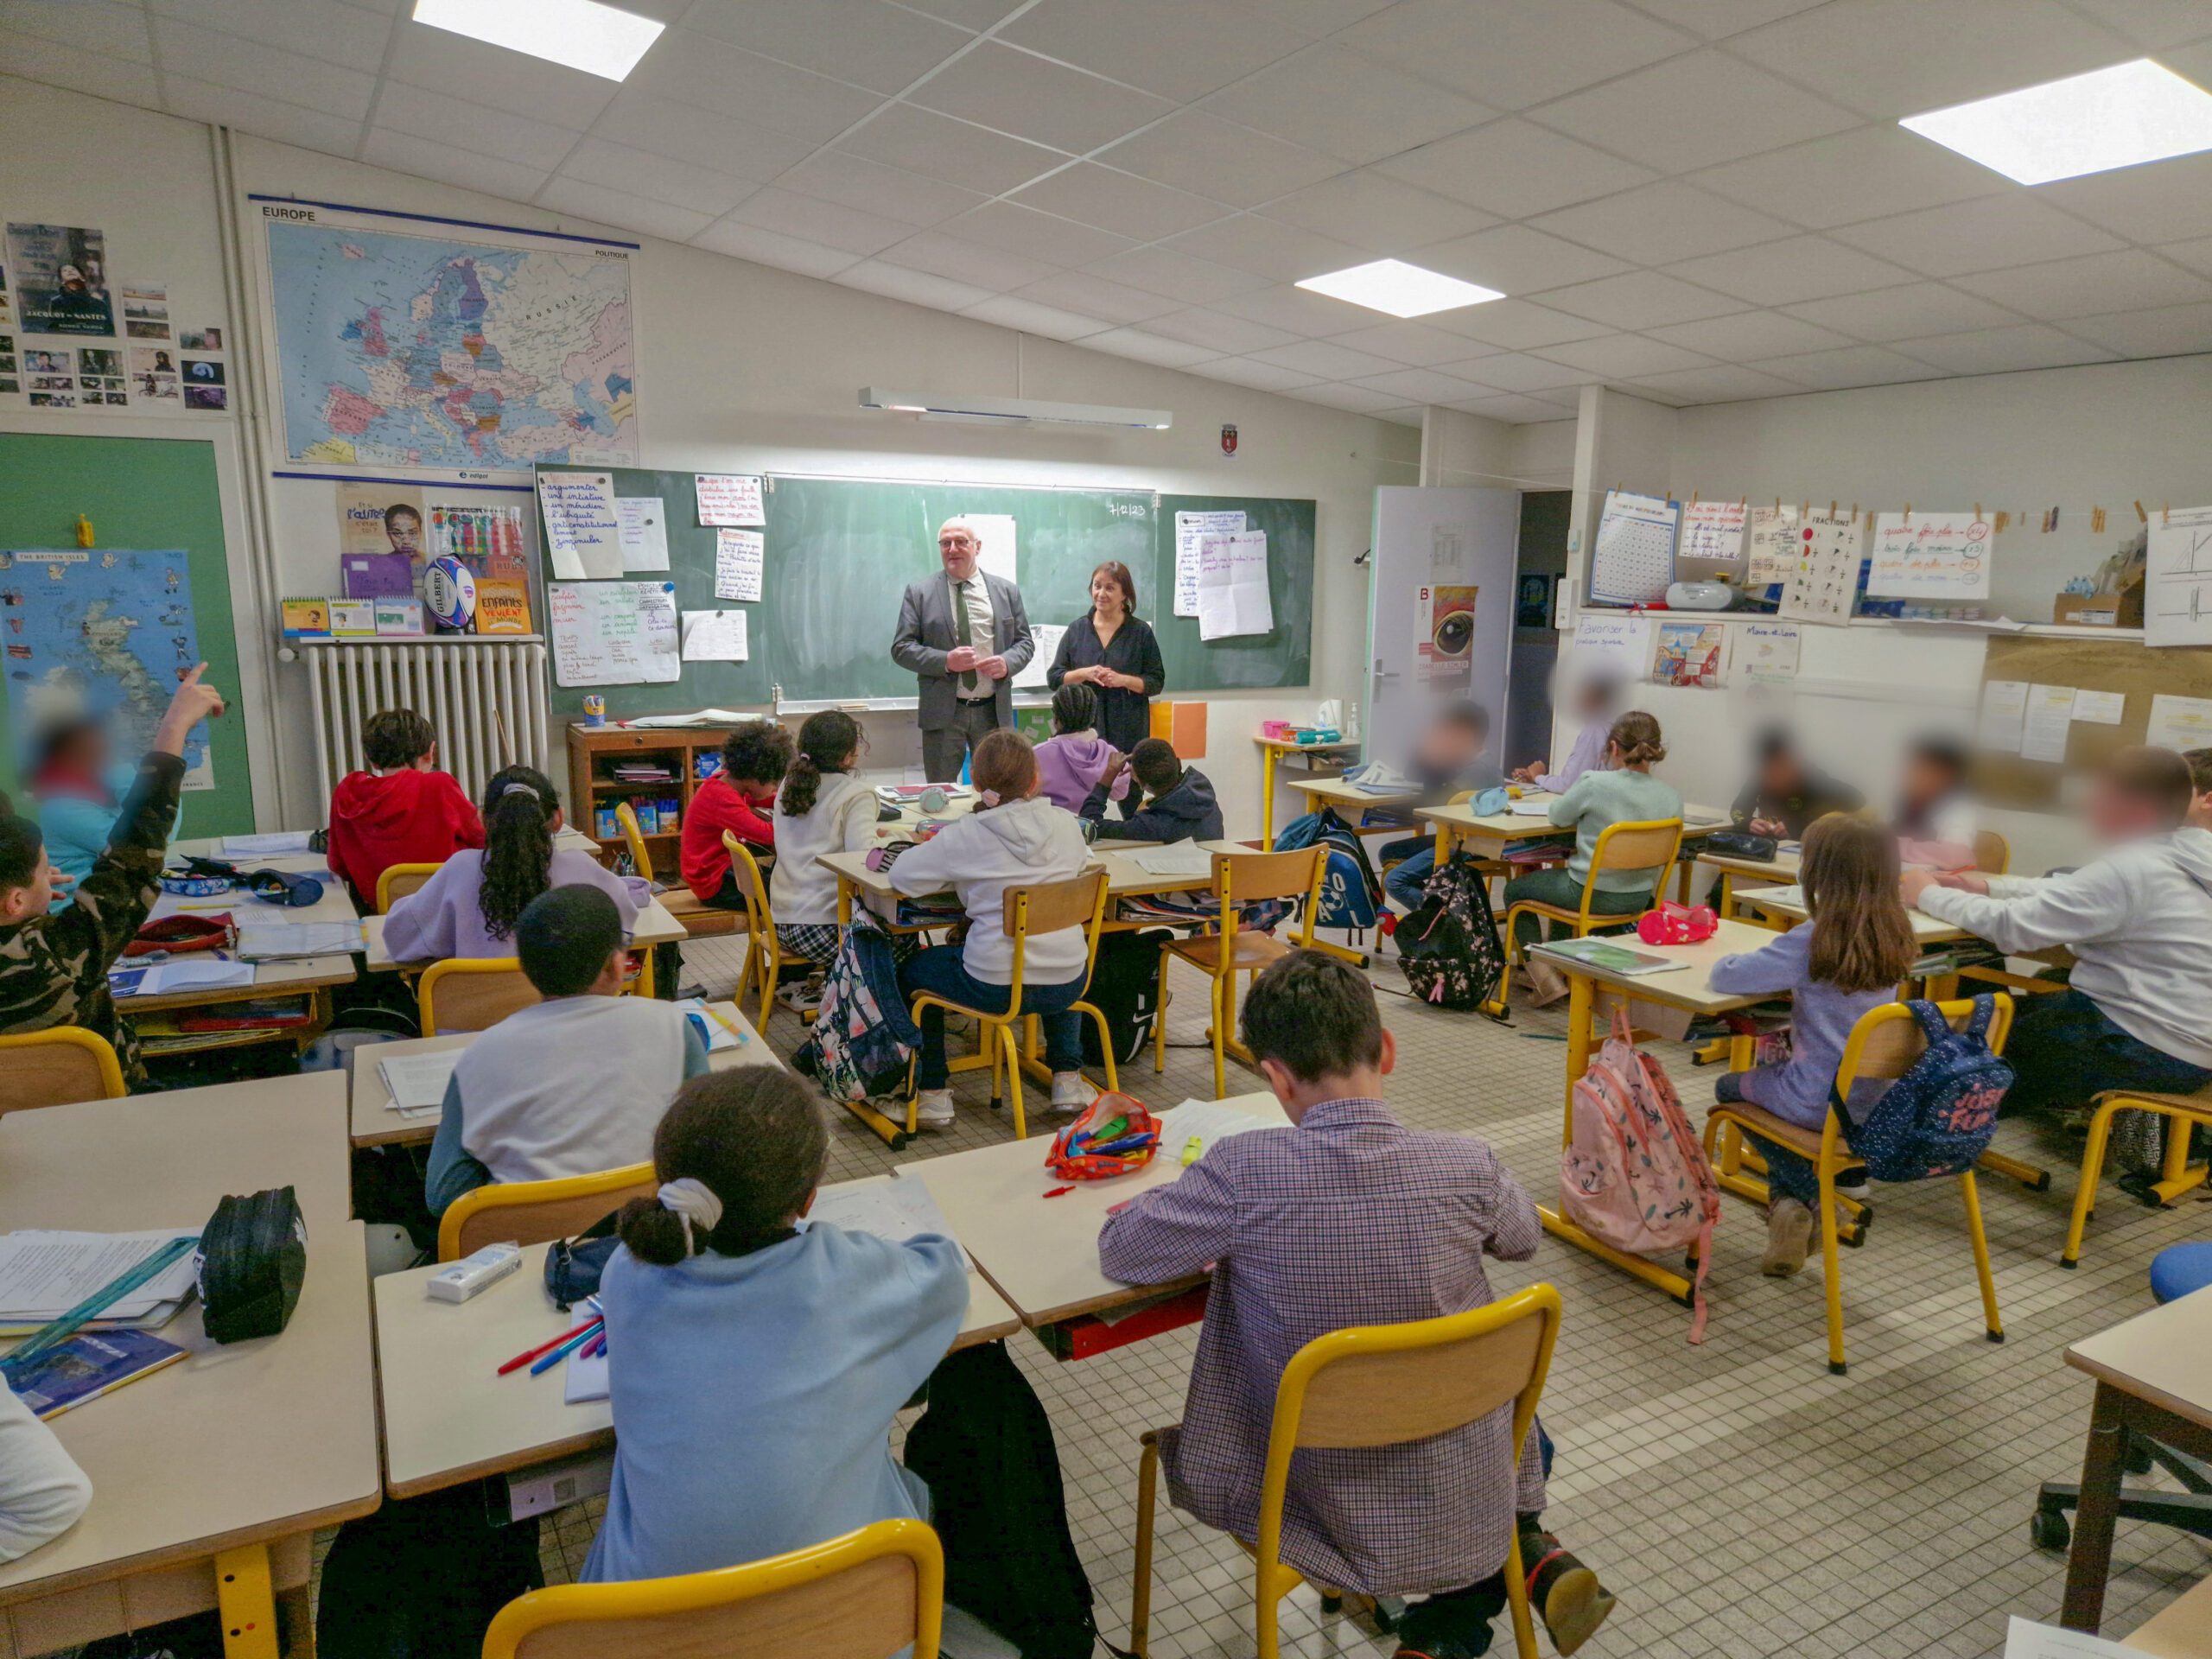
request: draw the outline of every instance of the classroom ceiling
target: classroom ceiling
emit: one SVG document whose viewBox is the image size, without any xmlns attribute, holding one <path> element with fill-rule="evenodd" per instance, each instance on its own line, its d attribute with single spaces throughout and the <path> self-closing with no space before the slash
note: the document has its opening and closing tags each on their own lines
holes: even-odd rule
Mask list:
<svg viewBox="0 0 2212 1659">
<path fill-rule="evenodd" d="M 1898 118 L 2145 56 L 2212 86 L 2212 0 L 620 0 L 670 26 L 621 85 L 412 22 L 411 0 L 0 0 L 0 69 L 1205 376 L 1404 422 L 1434 403 L 1513 423 L 1562 418 L 1593 381 L 1675 405 L 2212 350 L 2212 152 L 2028 189 L 1897 127 Z M 1505 291 L 1508 299 L 1406 322 L 1294 288 L 1296 280 L 1388 255 Z"/>
</svg>

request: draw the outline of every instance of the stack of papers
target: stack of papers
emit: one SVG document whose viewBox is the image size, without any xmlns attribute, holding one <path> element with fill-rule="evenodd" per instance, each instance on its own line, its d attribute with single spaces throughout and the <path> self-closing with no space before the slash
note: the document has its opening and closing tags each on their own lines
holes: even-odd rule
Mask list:
<svg viewBox="0 0 2212 1659">
<path fill-rule="evenodd" d="M 342 922 L 283 922 L 249 918 L 240 925 L 238 955 L 247 961 L 294 959 L 347 955 L 365 950 L 364 927 L 359 920 Z"/>
<path fill-rule="evenodd" d="M 301 831 L 224 836 L 220 842 L 223 855 L 228 859 L 258 858 L 310 853 L 311 832 Z"/>
<path fill-rule="evenodd" d="M 119 969 L 111 973 L 111 992 L 117 996 L 165 995 L 185 991 L 250 987 L 255 983 L 256 969 L 251 963 L 208 957 L 175 960 L 142 968 Z"/>
<path fill-rule="evenodd" d="M 0 1335 L 25 1335 L 62 1316 L 175 1238 L 198 1236 L 199 1229 L 163 1229 L 115 1234 L 31 1230 L 0 1235 Z M 189 1252 L 103 1313 L 88 1328 L 156 1328 L 174 1318 L 194 1289 L 194 1255 Z"/>
<path fill-rule="evenodd" d="M 466 1049 L 457 1048 L 379 1058 L 378 1071 L 391 1099 L 389 1109 L 409 1119 L 419 1118 L 440 1113 L 454 1067 Z"/>
<path fill-rule="evenodd" d="M 831 1224 L 899 1243 L 923 1234 L 935 1234 L 950 1238 L 956 1236 L 924 1180 L 901 1174 L 885 1181 L 818 1193 L 807 1221 Z M 974 1268 L 963 1247 L 963 1265 Z"/>
<path fill-rule="evenodd" d="M 689 998 L 677 1001 L 674 1006 L 684 1014 L 698 1014 L 707 1030 L 709 1053 L 737 1049 L 746 1041 L 740 1032 L 725 1024 L 716 1012 L 709 1008 L 704 998 Z"/>
<path fill-rule="evenodd" d="M 1163 1129 L 1158 1157 L 1179 1159 L 1190 1137 L 1196 1135 L 1207 1146 L 1231 1136 L 1281 1125 L 1216 1101 L 1185 1100 L 1179 1106 L 1159 1115 Z"/>
<path fill-rule="evenodd" d="M 1738 901 L 1761 905 L 1770 904 L 1802 908 L 1806 903 L 1802 885 L 1788 885 L 1745 889 L 1740 890 L 1735 894 Z"/>
<path fill-rule="evenodd" d="M 1211 877 L 1212 855 L 1204 847 L 1194 842 L 1182 842 L 1161 847 L 1133 851 L 1127 855 L 1149 874 L 1165 877 Z"/>
<path fill-rule="evenodd" d="M 1509 812 L 1512 817 L 1543 818 L 1548 817 L 1552 804 L 1551 797 L 1537 799 L 1522 798 L 1510 801 Z"/>
</svg>

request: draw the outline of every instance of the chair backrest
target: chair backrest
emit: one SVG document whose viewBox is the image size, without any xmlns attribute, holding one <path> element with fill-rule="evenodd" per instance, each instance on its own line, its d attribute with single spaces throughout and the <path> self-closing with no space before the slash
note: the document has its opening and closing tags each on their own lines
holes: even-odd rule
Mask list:
<svg viewBox="0 0 2212 1659">
<path fill-rule="evenodd" d="M 1213 885 L 1225 933 L 1235 931 L 1229 919 L 1243 906 L 1270 899 L 1304 899 L 1302 923 L 1296 940 L 1301 946 L 1313 944 L 1330 846 L 1319 839 L 1311 845 L 1281 852 L 1262 851 L 1213 854 Z"/>
<path fill-rule="evenodd" d="M 518 957 L 454 958 L 439 961 L 424 971 L 417 986 L 420 1030 L 426 1038 L 442 1032 L 484 1031 L 514 1012 L 541 1001 L 540 994 L 522 972 Z"/>
<path fill-rule="evenodd" d="M 1084 928 L 1086 945 L 1085 985 L 1095 963 L 1103 927 L 1109 881 L 1107 870 L 1094 868 L 1070 880 L 1007 889 L 1002 900 L 1002 930 L 1015 941 L 1012 988 L 1015 1000 L 1023 983 L 1027 938 L 1078 926 Z"/>
<path fill-rule="evenodd" d="M 0 1037 L 0 1114 L 48 1106 L 123 1096 L 127 1092 L 115 1050 L 103 1037 L 75 1027 L 57 1027 L 43 1031 Z"/>
<path fill-rule="evenodd" d="M 640 825 L 630 804 L 625 800 L 617 803 L 613 811 L 632 862 L 634 873 L 649 881 L 654 879 L 652 861 Z"/>
<path fill-rule="evenodd" d="M 1879 1005 L 1861 1017 L 1852 1030 L 1839 1070 L 1835 1090 L 1847 1099 L 1852 1084 L 1861 1079 L 1894 1079 L 1903 1075 L 1928 1047 L 1927 1039 L 1910 1008 L 1901 1001 Z M 1992 1052 L 2002 1055 L 2014 1008 L 2012 998 L 1999 993 L 1986 1039 Z M 1936 1006 L 1953 1030 L 1963 1032 L 1974 1010 L 1973 998 L 1938 1002 Z"/>
<path fill-rule="evenodd" d="M 452 1202 L 440 1220 L 438 1243 L 440 1262 L 457 1261 L 489 1243 L 509 1241 L 526 1245 L 570 1236 L 583 1231 L 632 1198 L 653 1195 L 660 1185 L 653 1165 L 648 1162 L 591 1174 L 530 1182 L 495 1184 L 476 1188 Z"/>
<path fill-rule="evenodd" d="M 733 875 L 740 895 L 750 912 L 752 927 L 755 936 L 772 935 L 774 925 L 770 903 L 768 886 L 753 852 L 732 832 L 727 830 L 722 832 L 723 843 L 731 858 Z"/>
<path fill-rule="evenodd" d="M 1681 819 L 1615 823 L 1601 831 L 1589 866 L 1593 874 L 1601 871 L 1636 871 L 1671 867 L 1676 857 L 1683 829 Z"/>
<path fill-rule="evenodd" d="M 387 913 L 395 901 L 421 889 L 442 867 L 435 863 L 405 863 L 389 866 L 378 875 L 375 896 L 378 913 Z"/>
<path fill-rule="evenodd" d="M 2005 836 L 1995 830 L 1983 830 L 1975 835 L 1973 845 L 1975 870 L 1983 874 L 2003 874 L 2009 871 L 2009 843 Z"/>
<path fill-rule="evenodd" d="M 914 1659 L 937 1659 L 942 1618 L 944 1566 L 937 1534 L 918 1520 L 887 1520 L 807 1549 L 741 1566 L 658 1580 L 555 1586 L 527 1593 L 503 1607 L 486 1632 L 482 1659 L 884 1659 L 911 1644 Z"/>
</svg>

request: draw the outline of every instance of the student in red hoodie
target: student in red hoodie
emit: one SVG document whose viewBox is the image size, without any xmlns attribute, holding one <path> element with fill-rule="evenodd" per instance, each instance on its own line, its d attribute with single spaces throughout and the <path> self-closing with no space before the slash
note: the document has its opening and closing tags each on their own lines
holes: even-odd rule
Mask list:
<svg viewBox="0 0 2212 1659">
<path fill-rule="evenodd" d="M 347 774 L 333 794 L 328 835 L 328 856 L 332 868 L 348 882 L 364 907 L 374 907 L 378 879 L 392 864 L 442 863 L 458 849 L 483 848 L 486 835 L 477 810 L 451 776 L 436 768 L 436 737 L 428 721 L 410 709 L 388 709 L 372 715 L 363 728 L 363 744 L 370 770 Z"/>
<path fill-rule="evenodd" d="M 721 753 L 721 769 L 696 790 L 683 825 L 680 855 L 681 874 L 693 895 L 703 903 L 730 910 L 742 907 L 722 834 L 731 830 L 760 859 L 775 852 L 772 813 L 778 789 L 795 755 L 794 741 L 786 728 L 770 721 L 755 721 L 741 727 L 726 741 Z"/>
</svg>

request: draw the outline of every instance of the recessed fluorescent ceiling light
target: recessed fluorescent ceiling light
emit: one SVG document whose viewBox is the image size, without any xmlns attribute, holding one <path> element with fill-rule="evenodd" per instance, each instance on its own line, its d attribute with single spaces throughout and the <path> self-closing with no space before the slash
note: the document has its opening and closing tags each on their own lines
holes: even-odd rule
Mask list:
<svg viewBox="0 0 2212 1659">
<path fill-rule="evenodd" d="M 2212 94 L 2151 60 L 2145 59 L 1964 105 L 1905 118 L 1899 124 L 2027 186 L 2126 167 L 2212 149 Z"/>
<path fill-rule="evenodd" d="M 415 0 L 414 21 L 555 62 L 615 81 L 622 81 L 664 29 L 663 22 L 589 0 Z"/>
<path fill-rule="evenodd" d="M 1296 286 L 1404 319 L 1501 299 L 1503 294 L 1392 258 L 1381 260 L 1300 281 Z"/>
</svg>

